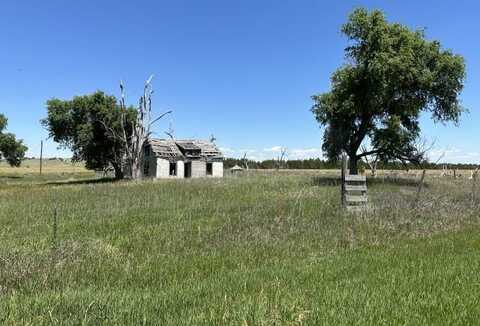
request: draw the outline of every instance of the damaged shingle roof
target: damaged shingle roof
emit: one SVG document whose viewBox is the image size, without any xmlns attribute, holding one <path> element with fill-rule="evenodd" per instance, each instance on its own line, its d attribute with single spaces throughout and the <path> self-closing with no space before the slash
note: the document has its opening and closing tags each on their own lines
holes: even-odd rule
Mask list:
<svg viewBox="0 0 480 326">
<path fill-rule="evenodd" d="M 157 157 L 170 158 L 184 158 L 185 154 L 189 157 L 188 152 L 192 151 L 193 152 L 199 153 L 200 157 L 211 158 L 220 158 L 224 156 L 218 148 L 217 148 L 215 144 L 209 141 L 197 140 L 180 140 L 158 139 L 152 139 L 148 141 L 150 143 L 153 154 Z"/>
<path fill-rule="evenodd" d="M 183 157 L 182 153 L 176 145 L 174 141 L 170 140 L 162 139 L 150 139 L 149 142 L 153 154 L 158 157 L 172 158 Z"/>
</svg>

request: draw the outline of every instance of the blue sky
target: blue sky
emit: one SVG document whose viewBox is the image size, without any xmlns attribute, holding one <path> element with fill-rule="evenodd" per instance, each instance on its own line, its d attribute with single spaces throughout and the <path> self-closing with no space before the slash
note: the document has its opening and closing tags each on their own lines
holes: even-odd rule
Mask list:
<svg viewBox="0 0 480 326">
<path fill-rule="evenodd" d="M 478 44 L 480 4 L 475 1 L 315 1 L 305 0 L 279 1 L 255 0 L 233 1 L 208 0 L 198 1 L 128 1 L 92 0 L 63 1 L 5 0 L 0 3 L 0 111 L 9 117 L 9 128 L 29 146 L 29 155 L 38 155 L 40 139 L 48 137 L 38 121 L 46 114 L 45 101 L 53 97 L 66 99 L 100 89 L 118 96 L 118 83 L 121 78 L 126 82 L 128 102 L 136 103 L 145 79 L 154 73 L 154 108 L 159 114 L 168 108 L 174 110 L 174 115 L 155 127 L 161 137 L 171 121 L 178 137 L 207 138 L 213 133 L 228 156 L 237 156 L 248 150 L 250 158 L 261 159 L 275 156 L 280 145 L 289 149 L 289 158 L 314 157 L 321 155 L 321 132 L 310 111 L 312 94 L 328 91 L 330 74 L 343 62 L 346 41 L 339 29 L 354 8 L 361 6 L 383 10 L 390 21 L 400 22 L 414 28 L 426 27 L 428 38 L 440 40 L 444 47 L 464 56 L 467 64 L 467 79 L 462 97 L 463 105 L 471 110 L 462 119 L 460 126 L 434 124 L 428 115 L 422 118 L 424 136 L 437 142 L 433 156 L 446 151 L 445 161 L 480 163 L 480 112 L 476 109 L 480 103 L 480 48 Z M 58 150 L 55 143 L 46 142 L 46 156 L 69 156 L 68 152 Z"/>
</svg>

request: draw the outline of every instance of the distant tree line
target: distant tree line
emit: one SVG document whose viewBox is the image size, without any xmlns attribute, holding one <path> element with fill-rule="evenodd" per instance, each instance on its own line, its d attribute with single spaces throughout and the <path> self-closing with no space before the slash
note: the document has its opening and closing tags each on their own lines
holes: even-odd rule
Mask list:
<svg viewBox="0 0 480 326">
<path fill-rule="evenodd" d="M 475 169 L 480 167 L 479 164 L 458 163 L 454 164 L 450 163 L 439 163 L 423 162 L 421 165 L 410 163 L 405 164 L 399 161 L 393 161 L 391 162 L 379 162 L 377 168 L 377 169 L 390 170 L 402 170 L 423 168 L 428 169 L 441 169 L 445 166 L 449 169 Z M 340 169 L 340 161 L 330 161 L 317 158 L 310 158 L 312 159 L 296 160 L 289 160 L 283 163 L 284 168 L 291 169 Z M 248 160 L 246 163 L 244 159 L 231 158 L 225 158 L 224 163 L 224 167 L 228 169 L 236 165 L 245 168 L 247 162 L 249 169 L 275 169 L 278 165 L 277 161 L 272 159 L 260 161 Z M 368 169 L 368 165 L 363 160 L 358 163 L 359 170 L 364 170 Z"/>
</svg>

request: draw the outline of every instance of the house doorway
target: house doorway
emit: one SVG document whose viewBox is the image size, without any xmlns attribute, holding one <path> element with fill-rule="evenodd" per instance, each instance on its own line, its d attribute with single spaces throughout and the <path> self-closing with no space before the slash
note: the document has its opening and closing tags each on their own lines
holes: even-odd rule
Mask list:
<svg viewBox="0 0 480 326">
<path fill-rule="evenodd" d="M 172 176 L 177 176 L 177 163 L 175 162 L 170 162 L 169 167 L 169 175 Z"/>
<path fill-rule="evenodd" d="M 213 163 L 209 162 L 210 163 L 206 163 L 206 175 L 208 176 L 212 176 L 213 174 Z"/>
<path fill-rule="evenodd" d="M 191 177 L 192 163 L 190 162 L 186 162 L 184 165 L 184 176 L 185 178 L 189 178 Z"/>
</svg>

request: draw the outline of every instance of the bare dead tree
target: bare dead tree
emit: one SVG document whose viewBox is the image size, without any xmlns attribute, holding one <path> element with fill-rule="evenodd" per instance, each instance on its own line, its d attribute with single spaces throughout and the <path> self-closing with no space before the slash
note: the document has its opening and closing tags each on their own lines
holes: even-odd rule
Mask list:
<svg viewBox="0 0 480 326">
<path fill-rule="evenodd" d="M 471 171 L 471 177 L 470 175 L 469 180 L 472 180 L 476 178 L 478 174 L 479 170 L 479 168 L 475 168 L 477 169 Z"/>
<path fill-rule="evenodd" d="M 423 139 L 418 147 L 419 154 L 420 152 L 423 159 L 423 162 L 428 162 L 428 153 L 433 149 L 434 143 L 434 142 L 427 146 L 427 142 Z M 415 207 L 419 204 L 420 200 L 420 196 L 424 185 L 424 181 L 426 174 L 426 169 L 424 165 L 421 177 L 417 186 L 417 190 L 416 195 L 414 202 L 414 207 Z M 437 159 L 433 164 L 437 164 L 440 160 L 442 160 L 445 155 L 444 151 Z"/>
<path fill-rule="evenodd" d="M 211 134 L 210 139 L 209 139 L 211 143 L 215 143 L 217 139 L 213 134 Z"/>
<path fill-rule="evenodd" d="M 175 130 L 174 130 L 172 122 L 170 122 L 169 125 L 169 127 L 168 131 L 165 131 L 165 134 L 169 136 L 172 140 L 175 140 Z"/>
<path fill-rule="evenodd" d="M 133 122 L 131 132 L 127 131 L 127 108 L 125 102 L 125 89 L 122 81 L 120 84 L 121 94 L 120 104 L 122 113 L 121 116 L 121 125 L 122 135 L 114 135 L 120 139 L 124 145 L 124 168 L 126 177 L 134 179 L 138 179 L 142 177 L 142 169 L 144 154 L 143 148 L 145 144 L 149 139 L 151 135 L 151 128 L 154 124 L 172 111 L 168 111 L 153 119 L 152 118 L 152 99 L 153 89 L 151 83 L 153 76 L 152 74 L 145 83 L 143 95 L 140 98 L 138 107 L 136 109 L 136 117 Z"/>
<path fill-rule="evenodd" d="M 249 170 L 247 155 L 247 152 L 245 152 L 243 158 L 242 157 L 242 162 L 244 166 L 245 169 L 248 170 Z"/>
<path fill-rule="evenodd" d="M 284 167 L 285 163 L 285 161 L 287 154 L 287 148 L 282 147 L 280 150 L 280 154 L 277 158 L 277 162 L 276 166 L 277 170 Z"/>
<path fill-rule="evenodd" d="M 475 204 L 477 200 L 477 181 L 479 173 L 479 168 L 476 168 L 472 173 L 470 178 L 472 181 L 472 200 Z"/>
<path fill-rule="evenodd" d="M 288 149 L 286 148 L 282 148 L 281 151 L 280 161 L 282 166 L 285 167 L 286 167 L 286 158 L 288 154 Z"/>
<path fill-rule="evenodd" d="M 361 148 L 361 152 L 364 153 L 369 153 L 367 152 L 373 153 L 364 156 L 365 161 L 369 167 L 371 172 L 372 177 L 375 178 L 377 177 L 377 166 L 380 159 L 380 157 L 378 153 L 374 153 L 371 149 L 368 149 L 364 144 Z"/>
<path fill-rule="evenodd" d="M 414 151 L 413 155 L 415 159 L 414 162 L 415 163 L 421 164 L 429 161 L 430 159 L 429 154 L 430 156 L 431 152 L 435 146 L 436 142 L 435 140 L 431 141 L 429 141 L 425 138 L 421 138 L 415 143 L 414 147 Z M 435 163 L 435 164 L 439 162 L 443 157 L 444 157 L 445 153 L 444 151 L 440 156 Z"/>
<path fill-rule="evenodd" d="M 445 177 L 446 176 L 448 171 L 448 167 L 447 164 L 443 164 L 442 167 L 442 171 L 440 175 L 441 177 Z"/>
</svg>

